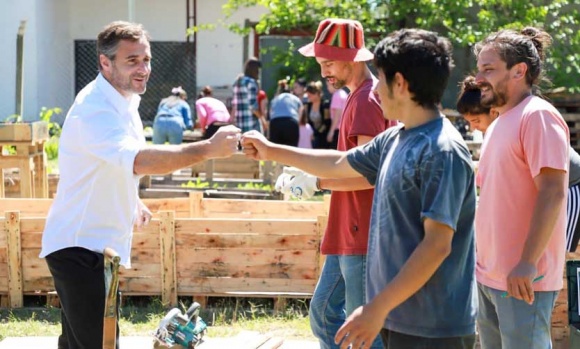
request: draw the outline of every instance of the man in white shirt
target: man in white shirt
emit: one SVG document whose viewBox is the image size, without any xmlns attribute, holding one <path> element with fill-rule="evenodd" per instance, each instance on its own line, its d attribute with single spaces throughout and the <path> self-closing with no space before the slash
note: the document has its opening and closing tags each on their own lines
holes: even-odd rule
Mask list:
<svg viewBox="0 0 580 349">
<path fill-rule="evenodd" d="M 138 197 L 138 183 L 140 175 L 170 172 L 210 158 L 228 157 L 236 151 L 240 130 L 232 126 L 223 127 L 209 140 L 195 143 L 171 146 L 159 145 L 150 146 L 146 145 L 138 109 L 140 94 L 144 93 L 151 70 L 151 53 L 148 34 L 139 23 L 113 22 L 106 26 L 96 39 L 100 74 L 78 94 L 66 117 L 60 141 L 59 156 L 60 179 L 55 200 L 48 215 L 42 241 L 41 257 L 45 257 L 61 302 L 62 333 L 58 342 L 58 349 L 102 349 L 102 341 L 105 294 L 102 250 L 109 246 L 119 253 L 122 265 L 129 268 L 133 224 L 140 226 L 149 222 L 151 214 Z"/>
</svg>

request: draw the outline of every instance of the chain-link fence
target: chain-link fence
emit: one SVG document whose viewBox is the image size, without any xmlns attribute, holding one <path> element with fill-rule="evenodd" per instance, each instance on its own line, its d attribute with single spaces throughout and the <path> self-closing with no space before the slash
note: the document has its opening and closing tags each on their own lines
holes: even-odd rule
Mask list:
<svg viewBox="0 0 580 349">
<path fill-rule="evenodd" d="M 139 112 L 145 126 L 151 126 L 160 100 L 170 95 L 172 87 L 181 86 L 188 92 L 188 101 L 193 110 L 195 110 L 196 88 L 196 70 L 194 48 L 194 44 L 185 42 L 151 42 L 152 60 L 152 73 L 149 80 L 146 93 L 142 97 Z M 77 93 L 98 75 L 98 67 L 95 40 L 75 40 L 75 93 Z"/>
</svg>

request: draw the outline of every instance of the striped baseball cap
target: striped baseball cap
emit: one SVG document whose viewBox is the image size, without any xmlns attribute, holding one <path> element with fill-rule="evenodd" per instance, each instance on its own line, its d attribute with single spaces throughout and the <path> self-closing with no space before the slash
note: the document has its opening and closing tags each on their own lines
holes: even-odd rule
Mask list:
<svg viewBox="0 0 580 349">
<path fill-rule="evenodd" d="M 300 48 L 298 51 L 305 56 L 322 58 L 340 61 L 352 61 L 356 62 L 372 60 L 374 56 L 372 52 L 365 48 L 363 27 L 359 21 L 344 19 L 324 19 L 319 25 L 313 42 Z"/>
</svg>

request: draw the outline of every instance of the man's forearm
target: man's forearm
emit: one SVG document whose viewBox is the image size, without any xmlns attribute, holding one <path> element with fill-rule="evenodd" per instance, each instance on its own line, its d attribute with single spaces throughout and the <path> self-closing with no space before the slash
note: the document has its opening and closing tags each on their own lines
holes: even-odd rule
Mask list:
<svg viewBox="0 0 580 349">
<path fill-rule="evenodd" d="M 551 237 L 561 209 L 565 201 L 566 195 L 565 190 L 553 187 L 546 190 L 541 190 L 538 194 L 531 221 L 530 228 L 524 247 L 521 259 L 523 261 L 535 265 L 538 261 L 543 253 Z"/>
<path fill-rule="evenodd" d="M 350 167 L 346 158 L 347 152 L 343 152 L 335 150 L 325 149 L 305 149 L 275 144 L 273 144 L 268 150 L 267 156 L 269 160 L 273 160 L 287 165 L 296 167 L 315 176 L 325 178 L 348 178 L 361 176 L 360 174 Z"/>
<path fill-rule="evenodd" d="M 319 178 L 320 189 L 323 189 L 335 191 L 354 191 L 370 189 L 374 188 L 374 186 L 368 182 L 367 178 L 361 177 L 356 178 L 333 179 L 327 178 Z"/>
<path fill-rule="evenodd" d="M 153 145 L 141 150 L 136 156 L 134 164 L 134 173 L 139 175 L 158 174 L 162 174 L 169 173 L 205 160 L 209 157 L 209 141 L 200 141 L 200 142 L 178 145 L 167 145 L 157 146 Z"/>
</svg>

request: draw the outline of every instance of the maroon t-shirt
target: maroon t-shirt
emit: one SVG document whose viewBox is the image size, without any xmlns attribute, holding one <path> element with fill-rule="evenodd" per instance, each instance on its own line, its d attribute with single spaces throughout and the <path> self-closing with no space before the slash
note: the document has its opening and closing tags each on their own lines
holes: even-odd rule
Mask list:
<svg viewBox="0 0 580 349">
<path fill-rule="evenodd" d="M 374 189 L 355 191 L 333 191 L 331 198 L 329 216 L 327 228 L 321 244 L 321 253 L 327 255 L 366 255 L 371 211 Z M 368 136 L 373 137 L 384 131 L 388 126 L 396 124 L 385 119 L 379 102 L 373 91 L 378 80 L 374 77 L 365 81 L 355 90 L 350 93 L 346 102 L 341 121 L 337 149 L 343 151 L 357 147 L 357 136 Z"/>
</svg>

